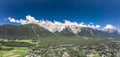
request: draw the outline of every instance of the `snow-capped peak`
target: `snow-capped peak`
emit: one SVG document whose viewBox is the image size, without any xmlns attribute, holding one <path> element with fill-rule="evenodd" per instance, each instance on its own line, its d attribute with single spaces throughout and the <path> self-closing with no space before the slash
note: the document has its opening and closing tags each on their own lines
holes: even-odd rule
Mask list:
<svg viewBox="0 0 120 57">
<path fill-rule="evenodd" d="M 84 24 L 84 22 L 79 23 L 75 22 L 67 21 L 66 19 L 63 23 L 61 22 L 56 21 L 52 22 L 47 20 L 40 20 L 36 19 L 33 17 L 29 15 L 25 17 L 27 18 L 25 19 L 16 20 L 15 18 L 8 17 L 10 18 L 8 18 L 10 22 L 19 23 L 23 25 L 26 24 L 34 23 L 37 24 L 42 27 L 48 30 L 49 30 L 49 31 L 54 33 L 55 32 L 60 32 L 64 30 L 66 28 L 70 28 L 71 32 L 75 33 L 76 34 L 80 32 L 81 31 L 81 27 L 87 27 L 96 29 L 100 27 L 100 25 L 94 25 L 90 23 L 91 24 Z"/>
<path fill-rule="evenodd" d="M 60 32 L 64 29 L 65 29 L 65 27 L 62 23 L 58 22 L 45 21 L 39 21 L 41 22 L 37 23 L 38 25 L 54 33 L 55 32 L 57 31 Z"/>
<path fill-rule="evenodd" d="M 111 24 L 107 24 L 103 29 L 103 31 L 107 32 L 112 33 L 116 31 L 117 31 L 116 27 L 112 26 Z"/>
</svg>

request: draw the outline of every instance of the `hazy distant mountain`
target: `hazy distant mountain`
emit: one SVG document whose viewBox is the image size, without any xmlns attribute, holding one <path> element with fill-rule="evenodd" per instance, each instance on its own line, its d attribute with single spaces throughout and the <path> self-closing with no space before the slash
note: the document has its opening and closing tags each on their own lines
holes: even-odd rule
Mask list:
<svg viewBox="0 0 120 57">
<path fill-rule="evenodd" d="M 77 36 L 82 37 L 80 36 L 91 37 L 105 37 L 116 38 L 120 38 L 120 35 L 118 31 L 116 30 L 112 31 L 111 33 L 108 31 L 99 30 L 86 27 L 82 27 L 70 26 L 66 26 L 63 30 L 59 31 L 52 32 L 46 29 L 52 29 L 50 28 L 45 29 L 47 28 L 45 28 L 40 26 L 36 24 L 29 24 L 18 26 L 6 24 L 7 25 L 1 25 L 0 28 L 0 38 L 11 38 L 15 39 L 19 38 L 17 39 L 30 38 L 37 39 L 37 38 L 52 37 L 61 36 L 72 37 Z M 59 28 L 56 29 L 59 30 Z"/>
</svg>

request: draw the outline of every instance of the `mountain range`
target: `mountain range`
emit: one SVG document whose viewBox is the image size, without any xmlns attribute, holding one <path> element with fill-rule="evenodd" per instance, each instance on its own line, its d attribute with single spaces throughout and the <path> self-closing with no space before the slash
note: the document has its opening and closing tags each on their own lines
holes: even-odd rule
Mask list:
<svg viewBox="0 0 120 57">
<path fill-rule="evenodd" d="M 75 36 L 80 37 L 103 37 L 116 38 L 120 38 L 120 35 L 118 31 L 116 30 L 110 29 L 106 30 L 108 29 L 101 30 L 95 29 L 88 27 L 78 27 L 74 25 L 71 25 L 67 26 L 69 25 L 64 26 L 60 25 L 55 25 L 57 26 L 56 28 L 50 27 L 52 28 L 48 27 L 50 28 L 45 28 L 45 27 L 47 24 L 45 26 L 41 25 L 43 26 L 36 24 L 34 24 L 30 23 L 32 24 L 27 24 L 18 26 L 14 25 L 7 24 L 3 25 L 0 26 L 0 38 L 17 39 L 15 38 L 20 39 L 24 39 L 28 38 L 26 39 L 30 38 L 35 39 L 33 38 L 37 39 L 36 38 L 53 37 L 58 37 L 62 36 L 69 37 L 77 37 Z"/>
</svg>

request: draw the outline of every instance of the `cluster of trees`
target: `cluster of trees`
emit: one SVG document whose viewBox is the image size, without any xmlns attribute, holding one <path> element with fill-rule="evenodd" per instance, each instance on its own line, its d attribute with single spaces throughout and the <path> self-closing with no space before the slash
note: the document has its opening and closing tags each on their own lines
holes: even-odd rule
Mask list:
<svg viewBox="0 0 120 57">
<path fill-rule="evenodd" d="M 2 51 L 3 50 L 8 50 L 6 51 L 13 50 L 15 48 L 9 47 L 10 48 L 6 47 L 8 48 L 4 48 L 0 46 L 0 50 Z"/>
<path fill-rule="evenodd" d="M 21 42 L 9 41 L 4 42 L 6 41 L 0 41 L 1 46 L 5 46 L 16 47 L 29 47 L 34 45 L 26 42 Z"/>
</svg>

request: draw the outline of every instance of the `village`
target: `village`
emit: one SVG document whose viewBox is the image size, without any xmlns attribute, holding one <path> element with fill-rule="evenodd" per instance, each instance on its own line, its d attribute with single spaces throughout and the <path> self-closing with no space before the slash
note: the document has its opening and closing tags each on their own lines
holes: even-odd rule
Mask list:
<svg viewBox="0 0 120 57">
<path fill-rule="evenodd" d="M 93 45 L 83 46 L 71 44 L 67 44 L 55 46 L 49 46 L 45 48 L 46 47 L 41 47 L 39 46 L 38 48 L 38 46 L 31 48 L 29 48 L 27 52 L 29 53 L 25 56 L 28 57 L 120 57 L 120 43 L 116 42 L 112 43 L 102 43 Z"/>
</svg>

